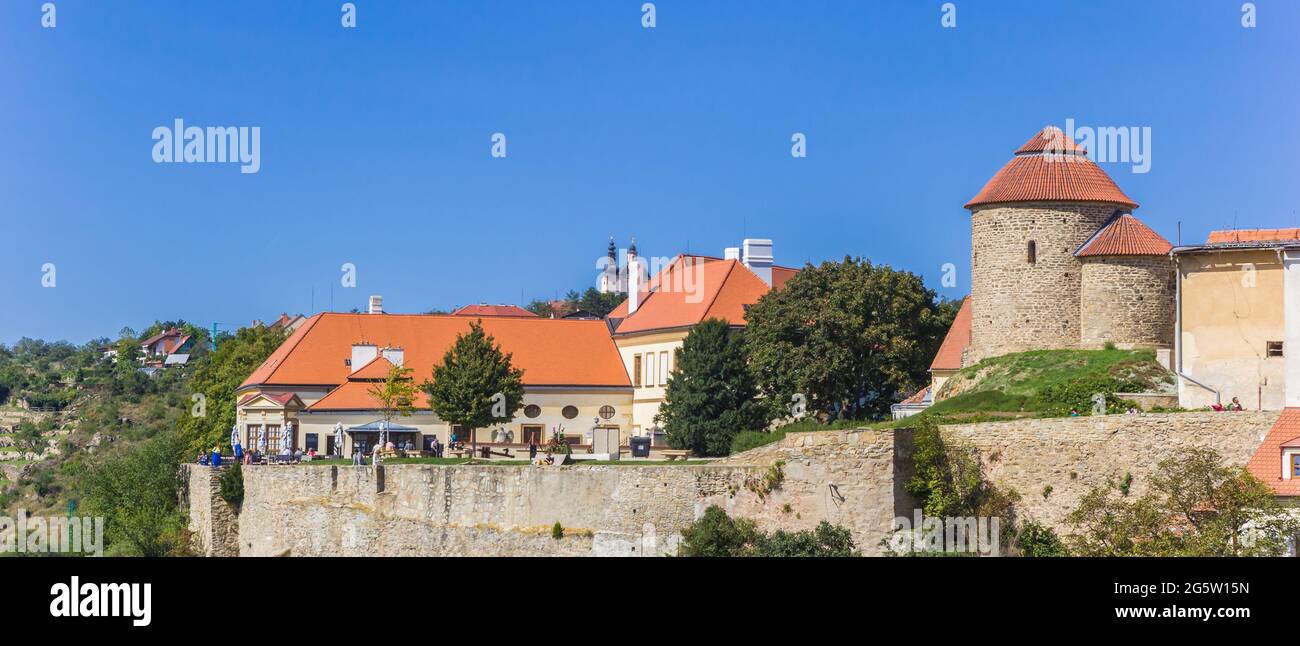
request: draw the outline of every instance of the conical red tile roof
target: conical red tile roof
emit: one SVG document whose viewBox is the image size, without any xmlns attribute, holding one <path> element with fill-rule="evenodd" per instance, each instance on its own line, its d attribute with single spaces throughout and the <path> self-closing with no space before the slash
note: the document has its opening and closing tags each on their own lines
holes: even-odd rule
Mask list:
<svg viewBox="0 0 1300 646">
<path fill-rule="evenodd" d="M 1172 244 L 1145 224 L 1130 214 L 1125 213 L 1113 220 L 1101 229 L 1074 254 L 1078 257 L 1118 255 L 1145 255 L 1158 256 L 1167 255 L 1172 248 Z"/>
<path fill-rule="evenodd" d="M 1015 156 L 964 206 L 968 209 L 980 205 L 1017 202 L 1094 202 L 1111 203 L 1137 209 L 1137 203 L 1127 196 L 1099 166 L 1086 156 L 1086 151 L 1078 146 L 1058 128 L 1050 126 L 1036 134 L 1016 151 Z"/>
</svg>

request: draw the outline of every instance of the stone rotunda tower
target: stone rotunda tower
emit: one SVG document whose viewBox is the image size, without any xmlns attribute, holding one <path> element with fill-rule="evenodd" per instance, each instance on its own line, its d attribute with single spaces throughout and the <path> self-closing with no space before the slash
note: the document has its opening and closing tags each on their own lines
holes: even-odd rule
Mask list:
<svg viewBox="0 0 1300 646">
<path fill-rule="evenodd" d="M 1078 348 L 1082 343 L 1082 264 L 1076 253 L 1120 212 L 1126 213 L 1139 206 L 1059 128 L 1049 127 L 1034 135 L 965 207 L 972 213 L 972 317 L 971 344 L 961 362 L 966 366 L 986 357 L 1037 349 Z"/>
</svg>

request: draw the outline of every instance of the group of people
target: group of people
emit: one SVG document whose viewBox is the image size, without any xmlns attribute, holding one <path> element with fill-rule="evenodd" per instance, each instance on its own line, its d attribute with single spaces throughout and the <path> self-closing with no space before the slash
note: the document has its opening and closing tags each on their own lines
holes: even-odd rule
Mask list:
<svg viewBox="0 0 1300 646">
<path fill-rule="evenodd" d="M 1216 411 L 1243 411 L 1244 409 L 1238 397 L 1233 397 L 1230 403 L 1226 407 L 1221 404 L 1216 402 L 1215 404 L 1211 405 L 1211 408 Z"/>
</svg>

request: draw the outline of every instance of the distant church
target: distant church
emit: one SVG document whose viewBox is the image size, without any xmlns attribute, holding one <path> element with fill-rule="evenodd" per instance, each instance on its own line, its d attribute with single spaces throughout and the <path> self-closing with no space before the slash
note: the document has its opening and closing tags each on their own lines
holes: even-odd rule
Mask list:
<svg viewBox="0 0 1300 646">
<path fill-rule="evenodd" d="M 611 236 L 608 244 L 606 257 L 602 259 L 599 268 L 602 270 L 597 282 L 597 290 L 601 293 L 626 294 L 628 290 L 629 279 L 628 268 L 633 265 L 632 261 L 637 257 L 637 250 L 635 236 L 631 238 L 631 243 L 627 251 L 627 257 L 624 261 L 620 262 L 618 251 L 614 238 Z M 647 278 L 646 273 L 645 263 L 635 263 L 640 267 L 643 279 Z"/>
</svg>

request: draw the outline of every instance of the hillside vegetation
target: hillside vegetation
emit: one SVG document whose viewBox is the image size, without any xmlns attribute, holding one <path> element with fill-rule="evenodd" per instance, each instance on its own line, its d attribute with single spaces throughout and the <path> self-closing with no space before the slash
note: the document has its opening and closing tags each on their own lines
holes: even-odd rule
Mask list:
<svg viewBox="0 0 1300 646">
<path fill-rule="evenodd" d="M 1043 350 L 1011 354 L 984 360 L 959 372 L 946 382 L 937 394 L 938 402 L 925 412 L 930 415 L 949 415 L 957 413 L 1029 413 L 1045 416 L 1068 415 L 1073 409 L 1084 415 L 1092 411 L 1094 394 L 1105 394 L 1108 412 L 1122 412 L 1131 405 L 1115 393 L 1175 393 L 1175 375 L 1156 362 L 1153 350 L 1099 350 Z"/>
</svg>

